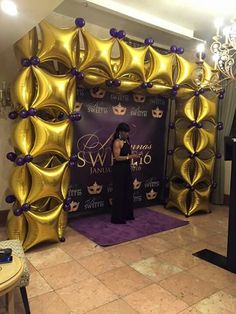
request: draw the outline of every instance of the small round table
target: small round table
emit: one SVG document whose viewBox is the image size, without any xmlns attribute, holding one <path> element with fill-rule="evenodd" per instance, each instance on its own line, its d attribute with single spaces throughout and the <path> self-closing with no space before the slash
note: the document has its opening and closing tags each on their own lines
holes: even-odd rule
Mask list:
<svg viewBox="0 0 236 314">
<path fill-rule="evenodd" d="M 11 263 L 0 264 L 0 296 L 5 295 L 7 296 L 7 306 L 8 314 L 14 314 L 14 290 L 17 285 L 20 281 L 23 270 L 23 265 L 21 259 L 14 255 L 13 254 L 13 259 Z"/>
</svg>

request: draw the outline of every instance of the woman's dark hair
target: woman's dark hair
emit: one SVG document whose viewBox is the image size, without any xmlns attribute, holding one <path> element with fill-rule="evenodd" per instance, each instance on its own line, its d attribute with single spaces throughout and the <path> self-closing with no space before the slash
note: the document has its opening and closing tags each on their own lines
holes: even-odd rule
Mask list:
<svg viewBox="0 0 236 314">
<path fill-rule="evenodd" d="M 119 138 L 119 132 L 130 132 L 130 128 L 128 124 L 123 122 L 124 123 L 120 123 L 117 127 L 114 133 L 113 139 L 112 140 L 111 147 L 113 150 L 113 144 L 116 139 Z"/>
</svg>

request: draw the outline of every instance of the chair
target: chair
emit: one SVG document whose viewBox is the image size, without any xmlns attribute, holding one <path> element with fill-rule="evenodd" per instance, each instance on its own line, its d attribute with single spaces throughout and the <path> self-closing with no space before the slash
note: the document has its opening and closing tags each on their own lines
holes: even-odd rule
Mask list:
<svg viewBox="0 0 236 314">
<path fill-rule="evenodd" d="M 26 287 L 29 283 L 29 280 L 30 276 L 26 261 L 24 252 L 20 241 L 18 240 L 8 240 L 4 241 L 0 241 L 0 249 L 6 248 L 10 248 L 12 249 L 12 253 L 22 259 L 23 265 L 24 263 L 24 268 L 19 285 L 20 290 L 26 314 L 30 314 L 30 310 L 28 300 L 27 294 Z"/>
</svg>

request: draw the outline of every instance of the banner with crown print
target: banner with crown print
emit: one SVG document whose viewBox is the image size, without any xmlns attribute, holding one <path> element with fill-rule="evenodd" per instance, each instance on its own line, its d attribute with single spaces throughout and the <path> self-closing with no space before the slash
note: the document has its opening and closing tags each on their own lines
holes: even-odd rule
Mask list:
<svg viewBox="0 0 236 314">
<path fill-rule="evenodd" d="M 143 153 L 138 161 L 132 161 L 132 167 L 134 194 L 134 207 L 148 206 L 160 203 L 162 199 L 162 184 L 164 173 L 164 167 L 166 132 L 166 121 L 168 106 L 168 99 L 158 96 L 148 96 L 129 93 L 130 94 L 113 94 L 98 88 L 89 89 L 77 88 L 77 95 L 75 107 L 75 111 L 80 112 L 82 117 L 81 121 L 74 130 L 74 136 L 73 153 L 78 155 L 77 167 L 72 172 L 69 194 L 73 199 L 70 210 L 70 215 L 79 214 L 86 212 L 97 212 L 111 209 L 112 203 L 112 171 L 113 157 L 111 151 L 111 143 L 114 131 L 120 122 L 125 122 L 129 124 L 131 129 L 130 134 L 130 139 L 132 151 L 138 153 Z"/>
</svg>

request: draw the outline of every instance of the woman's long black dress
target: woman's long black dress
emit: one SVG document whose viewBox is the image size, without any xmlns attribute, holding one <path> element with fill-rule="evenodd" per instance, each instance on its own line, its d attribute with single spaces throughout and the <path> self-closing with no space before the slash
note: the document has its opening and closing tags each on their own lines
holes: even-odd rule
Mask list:
<svg viewBox="0 0 236 314">
<path fill-rule="evenodd" d="M 134 219 L 133 212 L 133 187 L 132 176 L 131 171 L 130 160 L 118 161 L 114 160 L 112 172 L 113 182 L 113 201 L 111 222 L 115 223 L 119 223 L 126 220 L 130 220 Z M 130 144 L 126 141 L 121 149 L 120 156 L 126 156 L 131 154 Z"/>
</svg>

